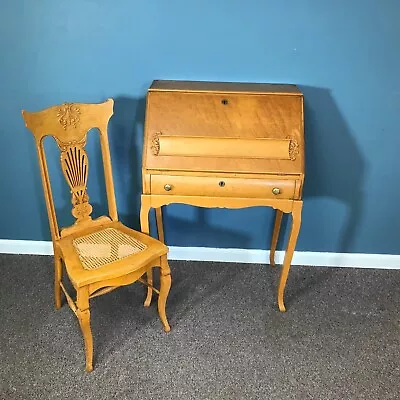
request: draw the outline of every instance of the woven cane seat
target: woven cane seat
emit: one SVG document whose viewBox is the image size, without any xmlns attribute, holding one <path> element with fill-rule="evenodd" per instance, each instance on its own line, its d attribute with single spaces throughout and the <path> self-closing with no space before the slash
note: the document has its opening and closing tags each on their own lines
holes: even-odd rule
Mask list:
<svg viewBox="0 0 400 400">
<path fill-rule="evenodd" d="M 143 251 L 148 247 L 145 244 L 134 238 L 114 228 L 108 228 L 77 238 L 73 240 L 73 245 L 81 261 L 83 268 L 87 270 L 93 270 Z"/>
</svg>

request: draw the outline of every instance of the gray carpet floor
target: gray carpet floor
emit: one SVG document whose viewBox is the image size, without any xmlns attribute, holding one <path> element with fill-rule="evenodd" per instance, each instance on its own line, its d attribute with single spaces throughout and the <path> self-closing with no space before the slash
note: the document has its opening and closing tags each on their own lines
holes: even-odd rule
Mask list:
<svg viewBox="0 0 400 400">
<path fill-rule="evenodd" d="M 145 290 L 140 282 L 92 300 L 92 325 L 95 349 L 95 370 L 89 374 L 85 373 L 83 345 L 78 323 L 66 304 L 58 312 L 53 308 L 52 257 L 0 255 L 0 357 L 0 399 L 320 399 L 400 399 L 400 270 L 389 270 L 292 267 L 286 293 L 287 312 L 283 314 L 276 309 L 275 294 L 280 268 L 259 265 L 198 262 L 171 262 L 173 282 L 166 311 L 172 328 L 169 334 L 164 333 L 156 311 L 156 300 L 148 310 L 142 306 Z"/>
</svg>

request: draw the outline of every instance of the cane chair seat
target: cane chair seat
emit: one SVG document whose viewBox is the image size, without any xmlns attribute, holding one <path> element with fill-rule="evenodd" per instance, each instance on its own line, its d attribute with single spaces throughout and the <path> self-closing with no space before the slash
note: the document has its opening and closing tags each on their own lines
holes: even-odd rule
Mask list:
<svg viewBox="0 0 400 400">
<path fill-rule="evenodd" d="M 151 260 L 164 254 L 168 251 L 167 245 L 149 236 L 126 227 L 120 222 L 110 222 L 97 227 L 92 227 L 82 232 L 73 233 L 61 238 L 57 243 L 57 247 L 62 255 L 69 278 L 76 288 L 122 276 L 141 270 L 145 273 L 145 267 Z"/>
<path fill-rule="evenodd" d="M 148 247 L 145 244 L 134 238 L 129 236 L 118 230 L 113 228 L 106 228 L 75 239 L 73 241 L 74 247 L 78 254 L 84 269 L 89 270 L 93 270 L 125 258 L 142 251 Z"/>
</svg>

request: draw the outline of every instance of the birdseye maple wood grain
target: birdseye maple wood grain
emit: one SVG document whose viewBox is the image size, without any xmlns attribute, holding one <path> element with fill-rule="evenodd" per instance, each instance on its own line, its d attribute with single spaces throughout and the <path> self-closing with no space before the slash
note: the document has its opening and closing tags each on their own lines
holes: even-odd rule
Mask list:
<svg viewBox="0 0 400 400">
<path fill-rule="evenodd" d="M 301 223 L 302 193 L 304 178 L 304 130 L 303 95 L 296 85 L 281 84 L 171 81 L 159 80 L 152 83 L 147 96 L 142 172 L 143 176 L 142 204 L 140 213 L 142 232 L 149 233 L 149 212 L 151 208 L 156 208 L 156 220 L 160 240 L 164 241 L 164 235 L 161 206 L 176 203 L 188 204 L 201 207 L 241 208 L 256 206 L 268 206 L 277 210 L 270 251 L 270 265 L 275 266 L 275 254 L 283 213 L 292 214 L 292 224 L 278 287 L 277 301 L 280 311 L 285 311 L 284 292 Z M 152 285 L 152 269 L 147 273 L 149 285 Z M 152 294 L 151 286 L 148 287 L 148 300 Z"/>
</svg>

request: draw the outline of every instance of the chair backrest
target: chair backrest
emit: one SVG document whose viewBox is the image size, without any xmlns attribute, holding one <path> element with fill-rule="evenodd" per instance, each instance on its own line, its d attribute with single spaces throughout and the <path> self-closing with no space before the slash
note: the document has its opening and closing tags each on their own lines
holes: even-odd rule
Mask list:
<svg viewBox="0 0 400 400">
<path fill-rule="evenodd" d="M 94 127 L 99 130 L 109 213 L 110 218 L 114 221 L 118 220 L 113 182 L 107 129 L 109 120 L 113 114 L 114 101 L 110 99 L 101 104 L 67 103 L 58 105 L 36 112 L 28 112 L 23 109 L 22 114 L 27 128 L 33 133 L 37 150 L 42 181 L 52 237 L 53 241 L 60 238 L 60 232 L 58 226 L 49 177 L 43 140 L 47 136 L 53 136 L 61 152 L 60 158 L 62 171 L 71 191 L 72 199 L 72 215 L 77 219 L 74 224 L 77 228 L 87 226 L 92 210 L 87 193 L 88 159 L 85 149 L 88 131 Z"/>
</svg>

